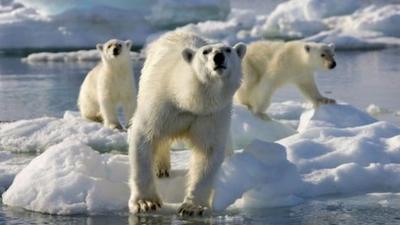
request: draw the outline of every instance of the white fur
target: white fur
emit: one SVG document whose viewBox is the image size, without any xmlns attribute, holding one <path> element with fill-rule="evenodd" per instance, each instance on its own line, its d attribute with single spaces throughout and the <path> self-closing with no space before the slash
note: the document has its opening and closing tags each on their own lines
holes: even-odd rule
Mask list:
<svg viewBox="0 0 400 225">
<path fill-rule="evenodd" d="M 103 44 L 98 44 L 97 48 L 101 53 L 101 62 L 88 73 L 81 87 L 78 102 L 78 106 L 83 117 L 95 121 L 103 121 L 105 127 L 123 129 L 117 117 L 117 107 L 121 105 L 127 122 L 132 117 L 136 106 L 136 89 L 133 80 L 133 75 L 132 62 L 129 55 L 131 45 L 131 41 L 122 41 L 113 39 Z M 113 52 L 115 48 L 120 49 L 120 52 L 116 57 Z"/>
<path fill-rule="evenodd" d="M 131 193 L 129 204 L 130 212 L 146 211 L 152 208 L 154 209 L 162 204 L 154 184 L 155 172 L 162 173 L 169 170 L 169 145 L 174 138 L 184 138 L 192 144 L 193 150 L 186 196 L 179 213 L 183 215 L 201 213 L 205 207 L 210 207 L 211 195 L 211 188 L 215 174 L 223 160 L 229 132 L 232 106 L 232 96 L 239 86 L 241 78 L 241 58 L 245 55 L 246 47 L 242 44 L 237 44 L 234 48 L 220 44 L 209 45 L 206 41 L 191 33 L 175 32 L 166 34 L 149 46 L 146 59 L 140 80 L 137 111 L 131 121 L 132 125 L 129 131 L 129 154 L 131 169 L 131 175 L 130 179 Z M 215 66 L 213 58 L 217 52 L 222 52 L 225 57 L 226 70 L 214 70 Z M 204 50 L 209 51 L 206 55 L 203 54 Z"/>
<path fill-rule="evenodd" d="M 334 61 L 334 45 L 329 45 L 297 41 L 289 42 L 277 42 L 259 41 L 253 43 L 248 46 L 247 52 L 242 64 L 243 66 L 243 80 L 241 86 L 235 95 L 235 102 L 245 105 L 255 114 L 264 119 L 269 119 L 265 112 L 269 105 L 273 94 L 278 88 L 289 83 L 293 83 L 299 88 L 303 95 L 311 101 L 316 106 L 322 103 L 335 103 L 333 99 L 323 97 L 318 90 L 314 78 L 314 74 L 315 70 L 329 67 L 333 65 Z"/>
</svg>

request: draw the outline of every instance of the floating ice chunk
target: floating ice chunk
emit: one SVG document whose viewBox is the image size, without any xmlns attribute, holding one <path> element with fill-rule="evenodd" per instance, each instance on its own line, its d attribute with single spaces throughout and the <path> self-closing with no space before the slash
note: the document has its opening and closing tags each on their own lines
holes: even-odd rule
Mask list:
<svg viewBox="0 0 400 225">
<path fill-rule="evenodd" d="M 344 31 L 340 29 L 333 29 L 335 30 L 324 31 L 312 36 L 308 37 L 303 40 L 307 41 L 318 42 L 331 43 L 335 43 L 335 49 L 340 50 L 353 50 L 374 49 L 381 49 L 386 47 L 390 45 L 400 45 L 400 41 L 398 40 L 378 39 L 375 34 L 367 33 L 366 32 Z"/>
<path fill-rule="evenodd" d="M 383 113 L 389 113 L 390 111 L 375 104 L 371 104 L 367 106 L 366 110 L 370 115 L 375 116 L 379 115 Z"/>
<path fill-rule="evenodd" d="M 54 214 L 65 214 L 88 213 L 95 211 L 100 213 L 105 211 L 120 210 L 126 208 L 127 198 L 129 194 L 129 189 L 125 182 L 128 175 L 127 158 L 116 155 L 101 155 L 97 152 L 93 151 L 90 147 L 73 141 L 65 141 L 52 147 L 36 158 L 21 172 L 16 177 L 13 184 L 3 195 L 3 201 L 5 204 L 22 207 L 29 210 Z M 112 171 L 111 166 L 117 169 Z"/>
<path fill-rule="evenodd" d="M 352 15 L 350 17 L 346 28 L 349 29 L 372 31 L 378 32 L 386 36 L 400 37 L 400 26 L 399 28 L 400 20 L 400 4 L 387 4 L 389 5 L 378 6 L 372 5 L 362 10 L 358 11 Z"/>
<path fill-rule="evenodd" d="M 150 22 L 156 26 L 161 27 L 170 27 L 204 20 L 204 18 L 208 18 L 210 20 L 218 20 L 225 19 L 229 13 L 230 9 L 230 4 L 229 0 L 192 0 L 188 1 L 170 0 L 159 0 L 156 4 L 152 6 L 150 15 L 147 16 L 147 18 Z"/>
<path fill-rule="evenodd" d="M 288 1 L 280 4 L 270 15 L 265 22 L 261 29 L 265 36 L 270 37 L 295 38 L 301 38 L 316 34 L 329 28 L 321 19 L 327 17 L 352 13 L 361 6 L 361 0 L 351 1 L 342 0 L 338 1 L 322 0 L 295 0 L 293 1 Z"/>
<path fill-rule="evenodd" d="M 22 59 L 25 62 L 31 63 L 46 62 L 78 62 L 95 61 L 99 61 L 101 58 L 100 53 L 97 49 L 93 49 L 91 50 L 83 50 L 68 52 L 55 52 L 57 53 L 47 52 L 33 53 Z M 130 55 L 131 59 L 135 62 L 138 62 L 142 60 L 140 54 L 136 52 L 131 52 Z"/>
<path fill-rule="evenodd" d="M 0 194 L 6 190 L 11 184 L 16 174 L 22 170 L 30 161 L 33 157 L 34 156 L 20 156 L 13 154 L 15 153 L 0 151 Z"/>
</svg>

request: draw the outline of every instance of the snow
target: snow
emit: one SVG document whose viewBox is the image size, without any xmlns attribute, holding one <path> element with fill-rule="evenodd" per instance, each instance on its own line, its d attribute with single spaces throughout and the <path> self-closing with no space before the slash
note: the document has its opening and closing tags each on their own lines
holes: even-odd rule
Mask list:
<svg viewBox="0 0 400 225">
<path fill-rule="evenodd" d="M 134 3 L 123 1 L 99 1 L 95 3 L 79 3 L 72 1 L 55 1 L 44 0 L 38 1 L 18 0 L 10 0 L 0 4 L 0 47 L 50 47 L 93 46 L 97 43 L 113 38 L 133 40 L 134 45 L 144 45 L 167 30 L 176 29 L 194 32 L 214 41 L 220 41 L 233 44 L 239 41 L 248 42 L 265 38 L 276 38 L 288 40 L 297 39 L 303 39 L 307 41 L 328 42 L 334 42 L 339 50 L 358 49 L 375 49 L 393 46 L 400 46 L 400 3 L 383 3 L 375 5 L 367 1 L 357 0 L 353 1 L 341 0 L 337 1 L 323 0 L 296 0 L 281 2 L 272 12 L 265 14 L 258 14 L 251 10 L 231 8 L 228 0 L 213 1 L 209 0 L 195 1 L 162 0 L 154 1 L 134 1 Z M 60 60 L 59 56 L 53 60 Z"/>
<path fill-rule="evenodd" d="M 98 61 L 101 59 L 100 52 L 94 48 L 90 50 L 83 50 L 67 52 L 47 52 L 33 53 L 22 59 L 22 61 L 29 63 L 50 62 L 76 62 L 74 63 L 87 62 Z M 131 52 L 130 55 L 131 59 L 136 62 L 143 60 L 141 55 L 136 52 Z"/>
<path fill-rule="evenodd" d="M 105 152 L 115 150 L 126 151 L 127 147 L 126 137 L 126 133 L 113 130 L 104 127 L 98 123 L 91 122 L 80 117 L 78 112 L 66 111 L 63 118 L 45 117 L 28 120 L 24 120 L 8 123 L 0 123 L 0 149 L 15 152 L 40 152 L 67 139 L 76 140 L 80 141 L 101 152 Z M 233 112 L 231 130 L 234 147 L 240 148 L 248 144 L 256 137 L 265 141 L 274 141 L 295 133 L 294 129 L 277 121 L 264 122 L 254 116 L 242 106 L 235 106 Z"/>
<path fill-rule="evenodd" d="M 324 42 L 328 43 L 332 42 L 336 45 L 338 50 L 367 49 L 377 49 L 392 46 L 400 46 L 399 10 L 400 4 L 370 5 L 364 0 L 350 1 L 342 0 L 338 1 L 322 0 L 293 0 L 281 3 L 269 14 L 255 16 L 253 11 L 247 10 L 233 9 L 228 17 L 226 21 L 207 21 L 194 24 L 189 24 L 178 29 L 194 32 L 212 40 L 221 41 L 232 44 L 241 41 L 248 42 L 264 38 L 271 39 L 282 39 L 286 40 L 299 39 L 303 39 L 307 41 Z"/>
<path fill-rule="evenodd" d="M 234 141 L 241 138 L 247 142 L 235 143 L 236 152 L 232 157 L 226 158 L 217 175 L 214 185 L 213 209 L 217 211 L 248 208 L 277 207 L 299 204 L 309 199 L 327 195 L 339 195 L 356 196 L 362 194 L 381 195 L 378 193 L 400 192 L 400 128 L 383 121 L 376 120 L 366 113 L 344 103 L 336 105 L 324 105 L 317 109 L 312 109 L 301 103 L 295 102 L 273 103 L 269 112 L 274 121 L 262 121 L 254 117 L 242 107 L 235 106 L 232 127 L 232 131 L 237 131 Z M 28 121 L 20 121 L 0 125 L 0 130 L 8 129 L 8 133 L 15 130 L 13 138 L 22 146 L 26 146 L 34 140 L 42 140 L 42 148 L 47 150 L 34 159 L 25 167 L 30 159 L 18 164 L 10 174 L 0 177 L 0 183 L 3 190 L 9 186 L 15 174 L 19 172 L 9 188 L 3 195 L 3 204 L 21 207 L 29 210 L 54 214 L 99 214 L 126 211 L 129 192 L 127 184 L 129 165 L 127 156 L 117 152 L 102 153 L 98 150 L 110 148 L 110 143 L 117 143 L 126 137 L 121 133 L 104 135 L 105 130 L 97 124 L 84 121 L 71 112 L 67 112 L 63 119 L 44 118 Z M 184 197 L 186 174 L 189 164 L 190 150 L 171 151 L 172 167 L 171 178 L 161 179 L 156 182 L 165 203 L 164 212 L 172 214 Z M 12 167 L 13 163 L 5 164 L 17 156 L 13 153 L 0 151 L 0 169 Z M 297 132 L 279 121 L 297 120 L 299 125 Z M 244 131 L 245 123 L 252 129 L 251 134 Z M 38 129 L 39 134 L 32 135 L 32 130 Z M 57 136 L 63 134 L 67 135 L 55 141 Z M 10 139 L 3 136 L 0 140 Z M 279 139 L 278 135 L 287 136 Z M 52 134 L 50 128 L 56 132 Z M 48 139 L 55 139 L 52 143 Z"/>
<path fill-rule="evenodd" d="M 171 28 L 192 22 L 197 22 L 209 19 L 225 19 L 230 10 L 229 0 L 205 0 L 199 1 L 193 0 L 184 2 L 176 0 L 138 1 L 106 1 L 84 2 L 63 0 L 59 1 L 42 0 L 38 1 L 18 0 L 0 1 L 0 48 L 43 47 L 89 47 L 112 38 L 129 39 L 133 40 L 134 45 L 143 45 L 148 35 L 167 28 Z"/>
<path fill-rule="evenodd" d="M 4 123 L 0 124 L 0 149 L 16 152 L 40 152 L 67 139 L 78 140 L 90 146 L 99 151 L 123 150 L 127 150 L 126 134 L 103 127 L 102 124 L 90 122 L 81 118 L 75 113 L 66 111 L 63 118 L 46 117 L 29 120 L 22 120 L 10 123 Z"/>
</svg>

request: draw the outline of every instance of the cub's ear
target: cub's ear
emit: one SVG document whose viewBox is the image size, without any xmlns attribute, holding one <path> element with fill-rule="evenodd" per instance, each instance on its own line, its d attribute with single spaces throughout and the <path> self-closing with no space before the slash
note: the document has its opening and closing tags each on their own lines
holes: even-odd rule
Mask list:
<svg viewBox="0 0 400 225">
<path fill-rule="evenodd" d="M 193 50 L 189 48 L 185 48 L 182 52 L 182 54 L 181 52 L 183 58 L 186 62 L 190 64 L 192 61 L 195 53 L 194 50 Z"/>
<path fill-rule="evenodd" d="M 96 49 L 100 51 L 101 53 L 103 49 L 103 44 L 97 44 L 96 47 Z"/>
<path fill-rule="evenodd" d="M 130 49 L 132 45 L 132 41 L 131 40 L 127 40 L 124 42 L 128 49 Z"/>
<path fill-rule="evenodd" d="M 333 43 L 329 43 L 328 46 L 331 50 L 335 50 L 335 44 Z"/>
<path fill-rule="evenodd" d="M 309 53 L 311 50 L 311 46 L 307 44 L 304 46 L 305 51 Z"/>
<path fill-rule="evenodd" d="M 244 55 L 245 55 L 246 51 L 247 48 L 245 44 L 240 42 L 241 43 L 238 43 L 233 47 L 240 58 L 241 59 L 243 59 Z"/>
</svg>

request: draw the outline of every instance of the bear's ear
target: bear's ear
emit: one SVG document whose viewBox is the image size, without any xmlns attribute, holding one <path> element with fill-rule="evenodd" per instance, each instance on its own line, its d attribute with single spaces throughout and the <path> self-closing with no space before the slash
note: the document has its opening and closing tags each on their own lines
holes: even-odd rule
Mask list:
<svg viewBox="0 0 400 225">
<path fill-rule="evenodd" d="M 335 49 L 335 44 L 333 43 L 329 43 L 328 46 L 330 49 L 334 51 Z"/>
<path fill-rule="evenodd" d="M 132 41 L 131 40 L 127 40 L 124 42 L 128 49 L 130 49 L 132 45 Z"/>
<path fill-rule="evenodd" d="M 247 48 L 245 44 L 240 42 L 241 43 L 238 43 L 233 47 L 240 58 L 241 59 L 243 59 L 244 55 L 245 55 L 246 51 Z"/>
<path fill-rule="evenodd" d="M 308 53 L 309 53 L 311 49 L 310 45 L 306 44 L 304 47 L 305 51 Z"/>
<path fill-rule="evenodd" d="M 183 58 L 186 62 L 190 64 L 193 59 L 195 53 L 192 49 L 188 48 L 185 48 L 182 52 L 182 54 L 181 52 Z"/>
<path fill-rule="evenodd" d="M 101 53 L 103 49 L 103 44 L 97 44 L 96 46 L 97 50 L 99 50 Z"/>
</svg>

